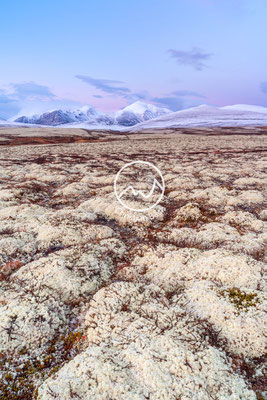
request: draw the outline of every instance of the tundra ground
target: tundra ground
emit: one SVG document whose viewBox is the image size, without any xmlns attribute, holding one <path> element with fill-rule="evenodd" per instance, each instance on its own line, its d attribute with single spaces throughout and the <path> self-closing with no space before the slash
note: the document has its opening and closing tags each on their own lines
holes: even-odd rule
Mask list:
<svg viewBox="0 0 267 400">
<path fill-rule="evenodd" d="M 134 133 L 71 131 L 72 141 L 57 130 L 34 129 L 27 135 L 27 129 L 15 132 L 5 128 L 1 129 L 0 171 L 0 400 L 32 399 L 47 400 L 93 399 L 98 400 L 259 400 L 265 398 L 264 357 L 266 350 L 266 289 L 264 277 L 267 212 L 264 206 L 266 155 L 264 128 L 204 129 Z M 159 205 L 145 213 L 137 213 L 123 208 L 114 197 L 113 184 L 116 173 L 125 164 L 135 160 L 150 161 L 162 171 L 166 186 L 164 198 Z"/>
</svg>

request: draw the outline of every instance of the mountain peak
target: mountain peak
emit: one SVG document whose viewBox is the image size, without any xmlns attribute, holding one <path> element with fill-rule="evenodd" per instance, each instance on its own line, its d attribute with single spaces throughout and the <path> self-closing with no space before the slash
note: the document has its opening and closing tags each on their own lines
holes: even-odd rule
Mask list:
<svg viewBox="0 0 267 400">
<path fill-rule="evenodd" d="M 201 110 L 208 109 L 217 109 L 217 107 L 210 105 L 206 104 L 202 104 L 200 105 L 195 107 L 189 108 L 192 109 L 203 109 Z"/>
<path fill-rule="evenodd" d="M 135 102 L 122 109 L 121 111 L 127 111 L 134 112 L 138 114 L 142 114 L 147 111 L 158 114 L 165 114 L 172 111 L 165 108 L 156 106 L 152 104 L 143 102 L 139 100 Z"/>
</svg>

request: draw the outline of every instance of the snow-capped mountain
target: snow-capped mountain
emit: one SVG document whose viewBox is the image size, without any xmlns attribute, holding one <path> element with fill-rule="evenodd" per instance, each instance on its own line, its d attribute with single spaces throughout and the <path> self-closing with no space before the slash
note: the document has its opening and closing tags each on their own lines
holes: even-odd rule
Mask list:
<svg viewBox="0 0 267 400">
<path fill-rule="evenodd" d="M 141 123 L 131 129 L 134 131 L 144 129 L 182 127 L 205 126 L 252 126 L 256 125 L 263 126 L 267 126 L 267 108 L 255 106 L 241 105 L 221 107 L 217 107 L 206 105 L 202 105 L 197 107 L 171 113 L 152 120 Z"/>
<path fill-rule="evenodd" d="M 141 122 L 156 118 L 171 112 L 171 111 L 165 108 L 157 107 L 153 105 L 138 101 L 133 104 L 124 108 L 124 109 L 111 113 L 101 113 L 97 111 L 92 107 L 86 106 L 77 110 L 53 110 L 40 115 L 28 116 L 22 116 L 13 121 L 26 124 L 34 124 L 54 126 L 60 125 L 82 123 L 93 125 L 100 125 L 109 126 L 113 125 L 124 126 L 132 126 Z"/>
<path fill-rule="evenodd" d="M 134 103 L 115 113 L 115 117 L 118 125 L 131 126 L 141 122 L 150 120 L 161 116 L 167 114 L 171 113 L 171 111 L 165 108 L 158 107 L 151 104 L 149 104 L 139 101 Z"/>
<path fill-rule="evenodd" d="M 92 120 L 94 120 L 98 114 L 96 110 L 92 107 L 86 106 L 79 110 L 65 110 L 67 111 L 59 110 L 54 110 L 44 113 L 40 115 L 26 116 L 22 116 L 16 119 L 14 122 L 34 124 L 47 125 L 59 125 L 68 123 L 81 122 Z"/>
<path fill-rule="evenodd" d="M 136 101 L 136 102 L 124 108 L 123 110 L 119 111 L 120 112 L 124 111 L 136 113 L 134 114 L 142 116 L 149 114 L 154 118 L 155 116 L 159 116 L 171 112 L 169 109 L 161 107 L 139 101 Z"/>
<path fill-rule="evenodd" d="M 94 127 L 114 129 L 126 129 L 130 127 L 134 131 L 143 129 L 160 128 L 204 126 L 267 126 L 267 108 L 259 106 L 241 104 L 221 107 L 205 105 L 175 112 L 172 112 L 167 109 L 138 101 L 116 112 L 104 113 L 96 111 L 93 107 L 85 106 L 77 110 L 54 110 L 40 115 L 28 116 L 23 116 L 17 119 L 13 122 L 23 124 L 33 124 L 49 126 L 76 127 L 87 128 Z M 1 120 L 1 125 L 8 123 Z"/>
<path fill-rule="evenodd" d="M 29 117 L 27 116 L 22 116 L 14 120 L 14 122 L 26 124 L 34 124 L 35 122 L 39 117 L 38 115 L 34 115 Z"/>
</svg>

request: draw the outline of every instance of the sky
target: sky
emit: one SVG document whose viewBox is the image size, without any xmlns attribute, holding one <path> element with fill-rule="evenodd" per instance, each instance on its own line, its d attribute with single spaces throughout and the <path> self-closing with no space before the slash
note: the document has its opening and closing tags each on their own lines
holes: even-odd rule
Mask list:
<svg viewBox="0 0 267 400">
<path fill-rule="evenodd" d="M 267 0 L 137 0 L 133 1 L 117 0 L 48 0 L 44 1 L 28 0 L 1 0 L 0 5 L 0 118 L 9 119 L 22 115 L 28 115 L 58 108 L 77 108 L 88 104 L 100 111 L 111 111 L 120 109 L 138 100 L 168 108 L 174 111 L 204 104 L 219 106 L 235 104 L 253 104 L 267 107 L 267 23 Z"/>
</svg>

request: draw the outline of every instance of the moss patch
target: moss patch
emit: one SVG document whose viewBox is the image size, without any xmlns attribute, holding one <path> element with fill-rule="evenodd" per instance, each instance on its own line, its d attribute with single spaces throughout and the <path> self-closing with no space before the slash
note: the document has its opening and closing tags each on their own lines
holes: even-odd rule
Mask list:
<svg viewBox="0 0 267 400">
<path fill-rule="evenodd" d="M 233 304 L 239 314 L 242 310 L 243 311 L 247 312 L 249 308 L 254 306 L 261 301 L 259 299 L 257 294 L 255 293 L 247 293 L 243 291 L 242 291 L 238 288 L 232 288 L 223 291 L 222 294 L 225 298 L 227 296 L 232 304 Z"/>
</svg>

